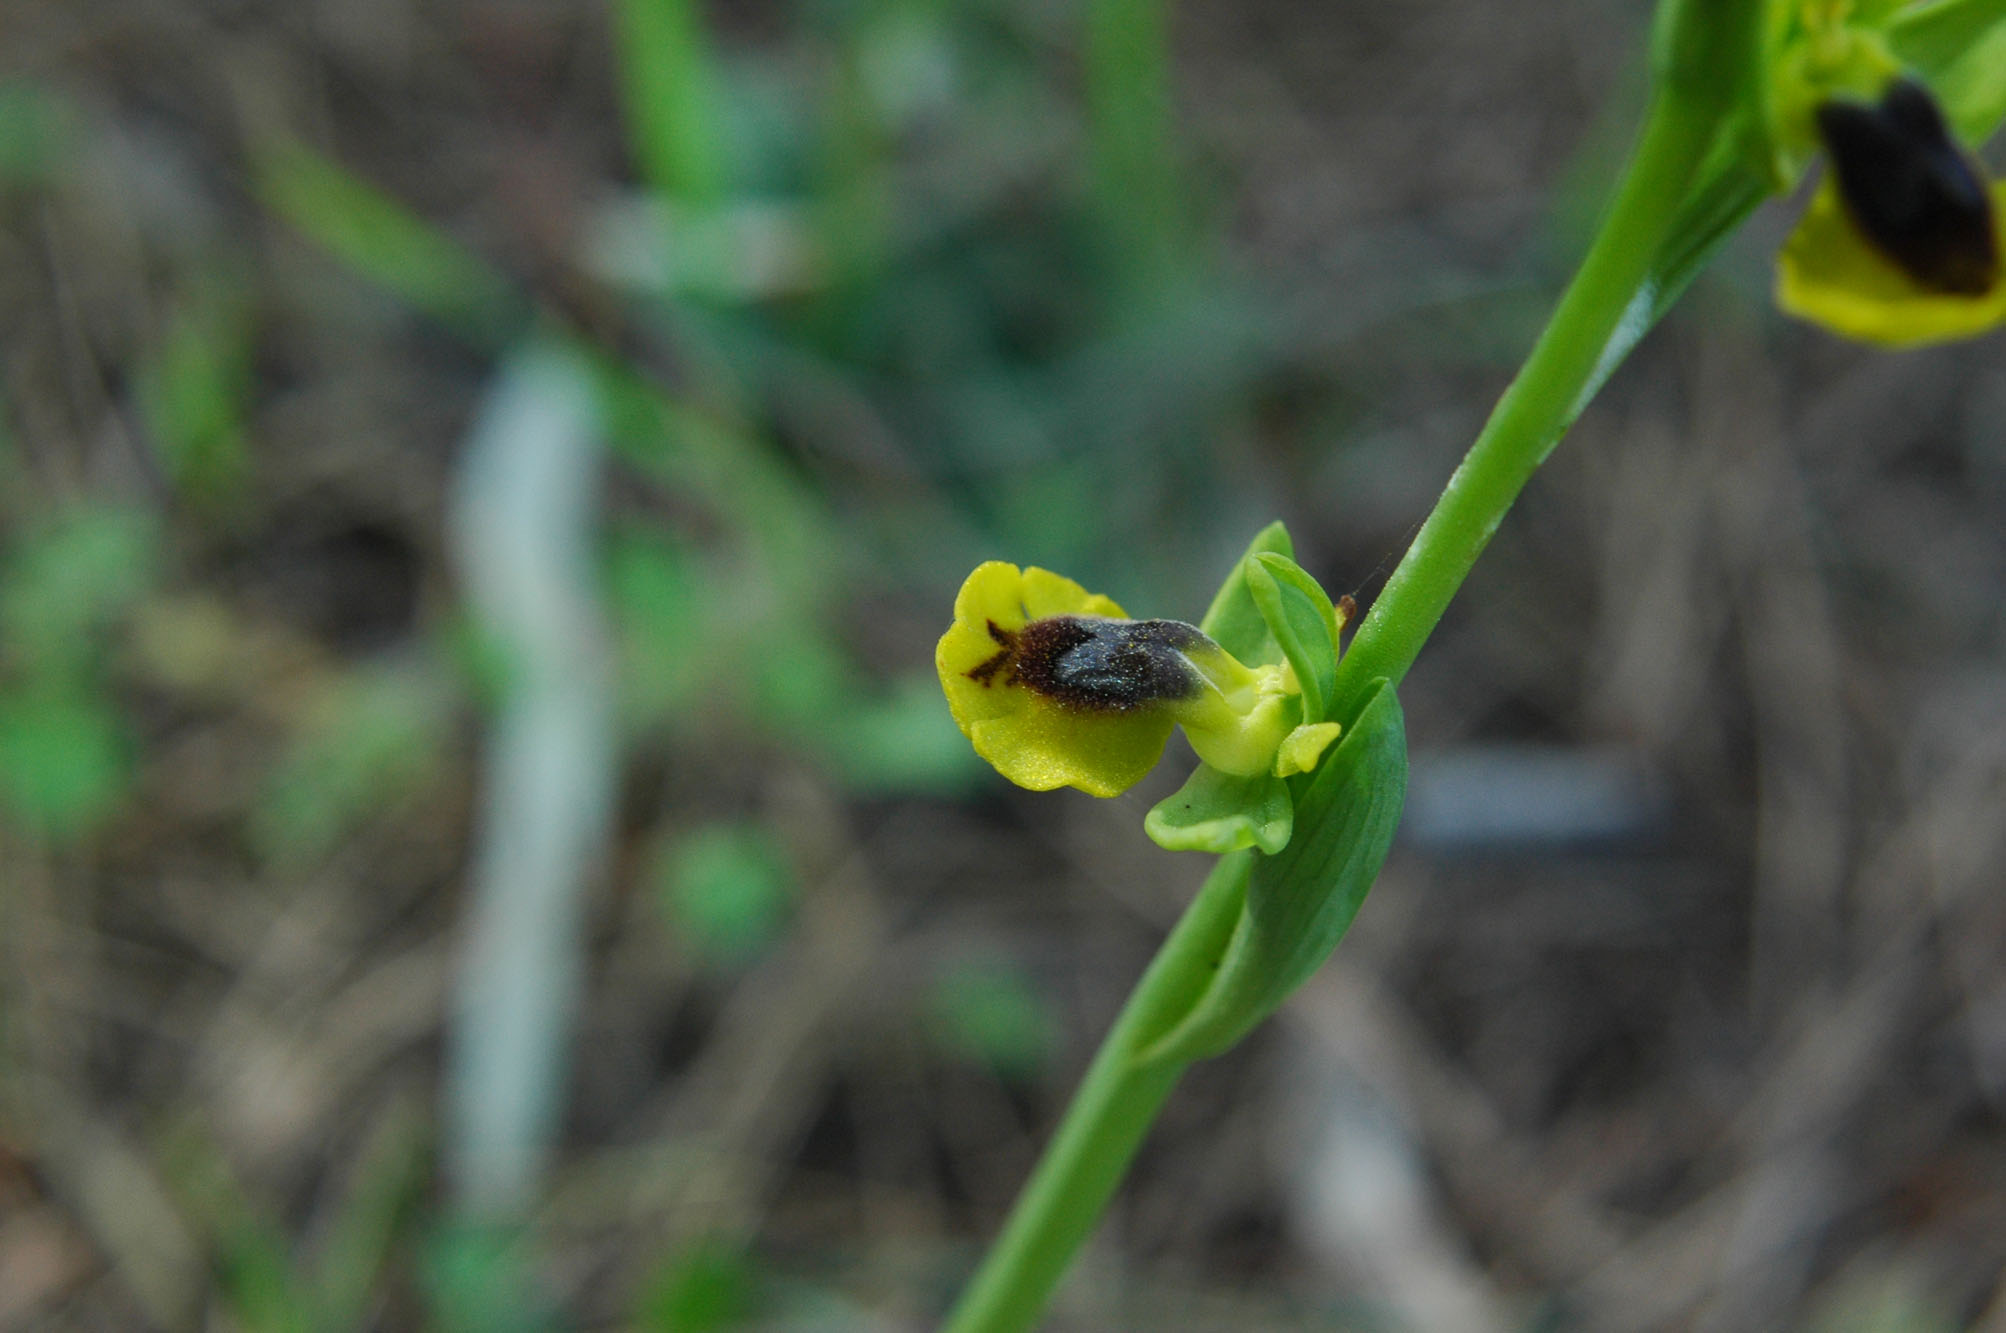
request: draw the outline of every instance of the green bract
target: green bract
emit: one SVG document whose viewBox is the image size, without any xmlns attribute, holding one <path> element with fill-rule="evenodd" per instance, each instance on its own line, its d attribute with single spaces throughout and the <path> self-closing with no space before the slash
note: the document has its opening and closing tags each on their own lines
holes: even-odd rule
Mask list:
<svg viewBox="0 0 2006 1333">
<path fill-rule="evenodd" d="M 1279 738 L 1265 772 L 1254 774 L 1227 772 L 1199 747 L 1202 763 L 1179 791 L 1156 806 L 1145 820 L 1145 832 L 1165 849 L 1223 854 L 1250 848 L 1272 854 L 1289 844 L 1296 806 L 1287 779 L 1315 770 L 1320 757 L 1342 730 L 1331 716 L 1340 634 L 1351 609 L 1348 598 L 1340 611 L 1316 581 L 1291 560 L 1292 545 L 1285 529 L 1277 522 L 1258 534 L 1219 592 L 1200 627 L 1223 647 L 1260 666 L 1281 666 L 1298 690 L 1300 703 L 1287 734 Z"/>
</svg>

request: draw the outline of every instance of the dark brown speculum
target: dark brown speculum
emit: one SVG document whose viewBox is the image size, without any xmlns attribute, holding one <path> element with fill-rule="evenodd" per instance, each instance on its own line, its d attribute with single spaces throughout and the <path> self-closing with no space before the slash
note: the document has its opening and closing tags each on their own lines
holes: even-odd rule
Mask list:
<svg viewBox="0 0 2006 1333">
<path fill-rule="evenodd" d="M 1946 294 L 1977 296 L 1990 292 L 1998 277 L 1999 257 L 1990 193 L 1980 172 L 1952 136 L 1929 93 L 1914 81 L 1900 80 L 1890 85 L 1878 104 L 1831 100 L 1817 108 L 1817 124 L 1831 158 L 1842 202 L 1861 235 L 1919 285 Z"/>
<path fill-rule="evenodd" d="M 1012 632 L 989 620 L 988 629 L 1000 651 L 966 674 L 982 684 L 1019 684 L 1063 706 L 1081 711 L 1124 712 L 1164 702 L 1193 698 L 1203 690 L 1205 682 L 1184 654 L 1211 643 L 1196 627 L 1174 620 L 1133 621 L 1087 616 L 1059 616 L 1033 621 Z"/>
</svg>

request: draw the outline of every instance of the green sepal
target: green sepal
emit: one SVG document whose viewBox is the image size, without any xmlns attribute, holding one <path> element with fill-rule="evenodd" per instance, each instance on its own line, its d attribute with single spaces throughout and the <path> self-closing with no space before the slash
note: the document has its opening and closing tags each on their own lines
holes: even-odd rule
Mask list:
<svg viewBox="0 0 2006 1333">
<path fill-rule="evenodd" d="M 1179 790 L 1156 805 L 1145 818 L 1145 831 L 1159 846 L 1172 851 L 1196 851 L 1225 854 L 1251 847 L 1269 855 L 1280 851 L 1289 842 L 1293 824 L 1293 803 L 1285 781 L 1269 775 L 1239 777 L 1201 763 Z"/>
<path fill-rule="evenodd" d="M 1347 931 L 1389 851 L 1404 801 L 1408 766 L 1403 717 L 1394 689 L 1377 679 L 1357 720 L 1296 795 L 1299 830 L 1280 854 L 1254 857 L 1240 914 L 1203 994 L 1134 1057 L 1141 1064 L 1162 1060 L 1185 1062 L 1222 1053 L 1275 1009 L 1325 961 Z"/>
<path fill-rule="evenodd" d="M 1250 666 L 1271 664 L 1280 660 L 1281 653 L 1247 586 L 1247 568 L 1256 557 L 1269 553 L 1292 557 L 1293 544 L 1283 524 L 1278 520 L 1261 529 L 1216 594 L 1198 628 L 1238 660 Z"/>
<path fill-rule="evenodd" d="M 1895 54 L 1928 85 L 1953 129 L 1966 143 L 1978 143 L 1989 137 L 2006 115 L 2006 0 L 1938 0 L 1904 9 L 1887 27 L 1887 38 Z"/>
<path fill-rule="evenodd" d="M 1267 628 L 1294 669 L 1302 690 L 1304 723 L 1327 721 L 1335 682 L 1339 627 L 1332 601 L 1316 581 L 1285 555 L 1265 553 L 1252 556 L 1245 564 L 1246 584 Z"/>
</svg>

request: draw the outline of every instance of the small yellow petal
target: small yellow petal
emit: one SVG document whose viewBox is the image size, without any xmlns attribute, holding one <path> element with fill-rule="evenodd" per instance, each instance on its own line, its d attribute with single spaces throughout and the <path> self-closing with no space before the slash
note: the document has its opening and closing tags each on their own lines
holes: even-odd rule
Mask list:
<svg viewBox="0 0 2006 1333">
<path fill-rule="evenodd" d="M 1921 287 L 1861 238 L 1845 211 L 1829 176 L 1819 187 L 1795 230 L 1786 241 L 1778 259 L 1776 299 L 1782 310 L 1850 337 L 1889 346 L 1917 346 L 1975 336 L 2006 322 L 2006 281 L 1979 297 L 1942 294 Z M 2006 251 L 2006 182 L 1992 185 L 1995 224 L 2001 227 L 2001 248 Z"/>
<path fill-rule="evenodd" d="M 1313 771 L 1323 752 L 1339 735 L 1341 728 L 1335 721 L 1297 726 L 1283 741 L 1277 751 L 1274 771 L 1277 778 Z"/>
</svg>

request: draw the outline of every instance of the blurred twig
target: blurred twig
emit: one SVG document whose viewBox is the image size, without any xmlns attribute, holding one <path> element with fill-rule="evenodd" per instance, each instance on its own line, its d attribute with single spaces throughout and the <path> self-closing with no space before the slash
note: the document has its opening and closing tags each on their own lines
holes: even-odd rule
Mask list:
<svg viewBox="0 0 2006 1333">
<path fill-rule="evenodd" d="M 604 854 L 616 753 L 606 632 L 592 593 L 588 555 L 601 447 L 597 402 L 589 371 L 573 351 L 535 343 L 506 361 L 473 429 L 453 517 L 453 536 L 469 601 L 506 674 L 492 727 L 446 1088 L 445 1164 L 461 1210 L 475 1219 L 505 1220 L 518 1216 L 534 1192 L 563 1084 L 563 1046 L 580 986 L 580 897 Z"/>
</svg>

